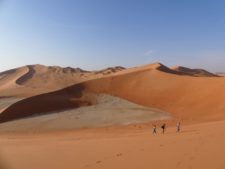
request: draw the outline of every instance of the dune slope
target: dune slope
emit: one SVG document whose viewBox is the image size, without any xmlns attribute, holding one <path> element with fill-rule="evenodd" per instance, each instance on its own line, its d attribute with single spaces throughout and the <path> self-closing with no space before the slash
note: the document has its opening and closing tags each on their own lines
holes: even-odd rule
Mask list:
<svg viewBox="0 0 225 169">
<path fill-rule="evenodd" d="M 190 122 L 198 121 L 219 120 L 225 119 L 225 113 L 224 115 L 225 107 L 223 101 L 225 98 L 225 79 L 217 77 L 204 77 L 182 76 L 163 71 L 160 70 L 161 65 L 156 65 L 159 66 L 154 69 L 149 65 L 149 69 L 145 69 L 117 76 L 95 80 L 84 83 L 86 87 L 89 91 L 96 92 L 101 92 L 108 93 L 115 96 L 120 97 L 139 104 L 150 107 L 154 107 L 171 113 L 180 119 L 184 119 Z"/>
<path fill-rule="evenodd" d="M 216 120 L 220 120 L 225 119 L 225 106 L 223 102 L 225 98 L 225 79 L 216 77 L 204 77 L 182 76 L 166 71 L 170 69 L 161 64 L 156 64 L 148 65 L 141 67 L 125 70 L 111 76 L 105 77 L 84 82 L 58 91 L 37 96 L 21 101 L 11 106 L 0 114 L 0 123 L 14 119 L 41 113 L 52 112 L 67 109 L 96 104 L 92 94 L 105 93 L 145 106 L 156 108 L 173 114 L 176 118 L 190 122 L 194 122 Z M 87 94 L 90 97 L 86 97 Z"/>
<path fill-rule="evenodd" d="M 0 73 L 0 97 L 2 96 L 7 97 L 5 96 L 16 97 L 28 97 L 57 90 L 70 86 L 77 83 L 83 82 L 83 81 L 102 77 L 110 75 L 118 72 L 126 68 L 120 67 L 113 67 L 102 70 L 96 71 L 86 71 L 79 68 L 74 68 L 68 67 L 64 68 L 57 66 L 32 65 L 31 65 L 26 66 L 11 70 Z"/>
<path fill-rule="evenodd" d="M 156 109 L 153 109 L 135 104 L 119 98 L 104 94 L 100 94 L 95 96 L 97 104 L 90 106 L 84 106 L 79 108 L 59 111 L 55 113 L 40 115 L 33 116 L 10 122 L 0 124 L 0 132 L 40 132 L 66 130 L 78 129 L 83 128 L 91 128 L 100 127 L 117 126 L 133 124 L 137 124 L 144 123 L 155 120 L 159 120 L 170 119 L 171 117 L 169 114 Z"/>
<path fill-rule="evenodd" d="M 214 74 L 203 69 L 191 69 L 186 67 L 180 66 L 174 66 L 176 67 L 172 67 L 171 69 L 178 72 L 179 73 L 183 74 L 184 75 L 196 76 L 199 77 L 197 76 L 202 77 L 217 77 L 220 75 Z"/>
</svg>

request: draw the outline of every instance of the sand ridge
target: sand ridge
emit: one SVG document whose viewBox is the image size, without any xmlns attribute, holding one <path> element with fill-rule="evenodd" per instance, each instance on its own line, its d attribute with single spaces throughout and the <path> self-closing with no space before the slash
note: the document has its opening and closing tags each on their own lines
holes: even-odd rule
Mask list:
<svg viewBox="0 0 225 169">
<path fill-rule="evenodd" d="M 23 76 L 29 72 L 29 69 L 26 67 L 20 67 L 22 68 L 14 69 L 4 72 L 0 73 L 0 91 L 3 92 L 5 91 L 3 90 L 11 90 L 13 88 L 19 87 L 18 86 L 16 82 L 18 78 L 19 77 Z M 2 97 L 2 94 L 1 95 Z"/>
<path fill-rule="evenodd" d="M 0 73 L 0 96 L 21 97 L 28 97 L 57 90 L 70 86 L 77 83 L 92 79 L 99 78 L 113 74 L 126 69 L 122 67 L 111 67 L 106 69 L 95 71 L 86 71 L 79 68 L 64 67 L 54 66 L 47 66 L 36 64 L 38 65 L 30 65 L 14 69 Z"/>
<path fill-rule="evenodd" d="M 191 69 L 186 67 L 180 66 L 173 66 L 175 67 L 171 67 L 171 69 L 177 71 L 177 72 L 185 75 L 195 76 L 199 77 L 197 76 L 204 77 L 219 77 L 219 74 L 214 74 L 203 69 Z"/>
<path fill-rule="evenodd" d="M 187 122 L 192 123 L 200 121 L 221 120 L 225 119 L 224 111 L 225 107 L 223 101 L 225 98 L 225 92 L 224 88 L 225 84 L 225 79 L 221 77 L 203 77 L 185 76 L 170 72 L 171 69 L 159 63 L 147 65 L 139 67 L 123 70 L 111 75 L 86 81 L 57 91 L 36 96 L 23 100 L 12 105 L 0 114 L 0 121 L 3 122 L 22 117 L 24 117 L 36 114 L 51 112 L 91 105 L 95 105 L 95 98 L 91 97 L 85 97 L 88 95 L 104 93 L 124 99 L 134 103 L 149 107 L 156 108 L 172 114 L 175 118 L 188 121 Z"/>
</svg>

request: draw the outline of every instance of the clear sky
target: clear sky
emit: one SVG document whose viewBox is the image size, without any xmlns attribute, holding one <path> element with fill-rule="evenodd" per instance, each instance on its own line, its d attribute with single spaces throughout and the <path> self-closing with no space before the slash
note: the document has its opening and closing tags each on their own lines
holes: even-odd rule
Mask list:
<svg viewBox="0 0 225 169">
<path fill-rule="evenodd" d="M 79 67 L 90 70 L 103 68 L 118 65 L 128 67 L 145 64 L 158 61 L 170 66 L 177 65 L 182 65 L 190 67 L 200 67 L 205 68 L 211 71 L 225 71 L 225 0 L 0 0 L 0 71 L 28 64 L 40 64 Z"/>
</svg>

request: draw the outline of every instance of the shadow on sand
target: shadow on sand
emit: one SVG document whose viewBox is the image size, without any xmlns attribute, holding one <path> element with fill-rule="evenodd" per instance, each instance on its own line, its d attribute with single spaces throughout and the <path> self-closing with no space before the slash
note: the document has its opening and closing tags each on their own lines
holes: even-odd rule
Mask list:
<svg viewBox="0 0 225 169">
<path fill-rule="evenodd" d="M 11 169 L 8 164 L 4 159 L 5 158 L 2 158 L 1 154 L 0 156 L 0 169 Z"/>
</svg>

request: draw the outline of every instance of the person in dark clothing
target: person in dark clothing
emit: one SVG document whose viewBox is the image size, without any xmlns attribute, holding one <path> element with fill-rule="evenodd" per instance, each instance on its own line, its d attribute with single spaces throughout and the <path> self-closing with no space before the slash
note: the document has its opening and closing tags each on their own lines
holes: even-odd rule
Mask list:
<svg viewBox="0 0 225 169">
<path fill-rule="evenodd" d="M 161 126 L 162 130 L 163 135 L 165 133 L 166 125 L 165 123 Z"/>
<path fill-rule="evenodd" d="M 152 132 L 154 134 L 156 134 L 157 133 L 156 129 L 156 125 L 153 125 Z"/>
</svg>

